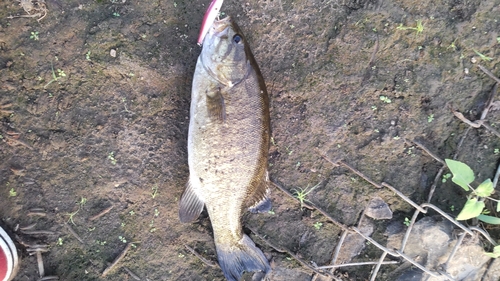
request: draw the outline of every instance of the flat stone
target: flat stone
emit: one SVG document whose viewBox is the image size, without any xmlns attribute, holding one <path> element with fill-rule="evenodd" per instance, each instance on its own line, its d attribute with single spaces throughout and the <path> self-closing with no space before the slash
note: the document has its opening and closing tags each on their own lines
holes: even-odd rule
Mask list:
<svg viewBox="0 0 500 281">
<path fill-rule="evenodd" d="M 365 210 L 365 215 L 369 217 L 377 220 L 386 219 L 392 219 L 393 214 L 387 203 L 382 199 L 379 197 L 375 197 L 373 198 L 372 198 L 367 207 Z"/>
<path fill-rule="evenodd" d="M 467 235 L 452 259 L 445 265 L 449 256 L 457 242 L 457 235 L 452 235 L 453 228 L 453 224 L 442 217 L 437 216 L 435 217 L 426 217 L 415 223 L 403 252 L 428 269 L 434 272 L 445 269 L 448 274 L 457 280 L 468 281 L 480 280 L 485 271 L 489 257 L 484 255 L 484 251 L 478 238 Z M 405 263 L 398 268 L 395 272 L 397 276 L 391 276 L 394 280 L 431 281 L 443 281 L 448 280 L 445 276 L 437 277 L 432 277 L 425 273 L 420 274 L 416 274 L 415 268 L 411 268 L 409 263 Z M 387 248 L 391 248 L 400 249 L 402 239 L 406 228 L 400 233 L 388 236 Z M 492 271 L 491 278 L 485 280 L 493 280 L 498 281 L 498 278 L 494 279 L 498 272 Z"/>
</svg>

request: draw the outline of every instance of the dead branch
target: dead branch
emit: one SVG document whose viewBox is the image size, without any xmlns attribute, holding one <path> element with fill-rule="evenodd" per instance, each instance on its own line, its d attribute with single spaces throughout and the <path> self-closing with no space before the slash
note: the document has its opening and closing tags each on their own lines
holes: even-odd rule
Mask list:
<svg viewBox="0 0 500 281">
<path fill-rule="evenodd" d="M 112 204 L 111 206 L 105 209 L 99 213 L 95 215 L 90 218 L 89 217 L 89 221 L 93 221 L 96 220 L 101 217 L 110 212 L 114 207 Z"/>
<path fill-rule="evenodd" d="M 132 245 L 132 243 L 128 243 L 124 250 L 121 253 L 113 262 L 113 263 L 106 268 L 103 272 L 102 274 L 103 278 L 105 276 L 115 268 L 118 263 L 122 260 L 130 249 Z"/>
<path fill-rule="evenodd" d="M 208 260 L 195 251 L 195 250 L 186 244 L 184 244 L 185 248 L 189 251 L 199 259 L 205 264 L 208 266 L 216 268 L 220 268 L 218 264 L 216 263 L 214 263 Z"/>
<path fill-rule="evenodd" d="M 66 227 L 69 231 L 80 243 L 85 244 L 83 240 L 73 229 L 68 223 L 65 223 L 65 224 Z"/>
<path fill-rule="evenodd" d="M 305 267 L 318 274 L 323 275 L 331 276 L 334 277 L 330 273 L 317 270 L 306 262 L 301 259 L 298 255 L 294 254 L 288 250 L 286 249 L 280 248 L 274 245 L 269 241 L 259 234 L 253 229 L 249 227 L 248 227 L 252 232 L 269 246 L 277 251 L 282 253 L 286 253 L 291 256 L 301 264 Z"/>
</svg>

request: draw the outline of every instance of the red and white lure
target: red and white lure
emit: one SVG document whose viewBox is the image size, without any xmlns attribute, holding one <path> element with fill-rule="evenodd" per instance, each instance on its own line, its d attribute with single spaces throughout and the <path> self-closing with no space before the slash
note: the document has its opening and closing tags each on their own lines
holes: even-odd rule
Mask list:
<svg viewBox="0 0 500 281">
<path fill-rule="evenodd" d="M 204 16 L 201 27 L 198 39 L 197 44 L 201 46 L 204 38 L 210 28 L 215 20 L 218 16 L 222 5 L 223 4 L 223 0 L 212 0 L 212 1 L 207 10 Z"/>
</svg>

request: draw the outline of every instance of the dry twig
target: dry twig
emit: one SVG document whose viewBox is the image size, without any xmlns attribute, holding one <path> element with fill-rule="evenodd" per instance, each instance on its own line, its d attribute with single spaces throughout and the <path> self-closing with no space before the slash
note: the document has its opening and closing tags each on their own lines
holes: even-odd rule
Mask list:
<svg viewBox="0 0 500 281">
<path fill-rule="evenodd" d="M 252 228 L 248 227 L 252 232 L 269 246 L 277 251 L 282 253 L 286 253 L 291 256 L 301 264 L 305 267 L 316 273 L 321 275 L 325 275 L 333 277 L 333 275 L 332 275 L 328 272 L 321 271 L 316 269 L 303 260 L 295 254 L 286 249 L 280 248 L 276 246 L 259 234 Z"/>
<path fill-rule="evenodd" d="M 89 221 L 93 221 L 103 216 L 111 211 L 114 207 L 112 204 L 111 206 L 105 209 L 99 213 L 95 215 L 90 218 L 89 217 Z"/>
<path fill-rule="evenodd" d="M 36 230 L 32 231 L 20 231 L 24 234 L 31 235 L 56 235 L 57 233 L 57 232 L 45 230 Z"/>
<path fill-rule="evenodd" d="M 102 274 L 103 278 L 105 276 L 115 268 L 118 263 L 122 260 L 130 249 L 132 245 L 132 243 L 128 243 L 124 250 L 121 253 L 113 262 L 113 263 L 108 266 L 103 272 Z"/>
<path fill-rule="evenodd" d="M 55 280 L 59 280 L 59 277 L 57 276 L 46 276 L 44 277 L 40 278 L 42 279 L 38 279 L 38 281 L 44 281 Z"/>
<path fill-rule="evenodd" d="M 66 228 L 69 230 L 69 231 L 80 243 L 85 244 L 83 240 L 72 228 L 68 223 L 65 223 Z"/>
<path fill-rule="evenodd" d="M 130 276 L 136 280 L 140 280 L 139 281 L 142 279 L 134 273 L 129 269 L 127 267 L 123 266 L 123 268 Z"/>
<path fill-rule="evenodd" d="M 479 68 L 486 74 L 491 78 L 494 80 L 498 83 L 500 83 L 500 79 L 494 75 L 488 70 L 483 66 L 482 65 L 478 65 Z"/>
<path fill-rule="evenodd" d="M 192 248 L 186 244 L 184 244 L 185 248 L 198 258 L 204 263 L 208 266 L 216 268 L 220 268 L 218 264 L 216 263 L 214 263 L 206 259 L 198 253 Z"/>
</svg>

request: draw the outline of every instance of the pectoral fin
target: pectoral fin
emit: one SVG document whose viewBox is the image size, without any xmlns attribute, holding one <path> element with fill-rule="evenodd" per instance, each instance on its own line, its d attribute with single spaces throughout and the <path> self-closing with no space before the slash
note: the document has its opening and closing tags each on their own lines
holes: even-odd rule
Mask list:
<svg viewBox="0 0 500 281">
<path fill-rule="evenodd" d="M 188 182 L 185 190 L 181 197 L 180 202 L 179 217 L 181 222 L 186 223 L 190 222 L 198 218 L 203 209 L 204 204 L 195 193 L 190 182 Z"/>
<path fill-rule="evenodd" d="M 218 120 L 222 122 L 225 122 L 226 117 L 225 102 L 220 88 L 211 91 L 207 91 L 207 109 L 210 117 L 214 120 Z"/>
</svg>

